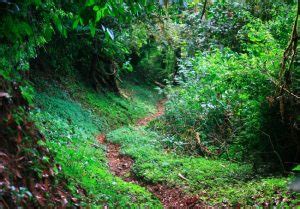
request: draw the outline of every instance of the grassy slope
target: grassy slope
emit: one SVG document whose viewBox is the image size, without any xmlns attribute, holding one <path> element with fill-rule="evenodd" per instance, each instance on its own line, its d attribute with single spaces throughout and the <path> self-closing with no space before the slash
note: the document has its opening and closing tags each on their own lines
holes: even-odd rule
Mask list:
<svg viewBox="0 0 300 209">
<path fill-rule="evenodd" d="M 127 84 L 123 89 L 130 98 L 126 99 L 110 95 L 100 95 L 78 83 L 68 81 L 62 85 L 53 83 L 49 85 L 45 83 L 39 84 L 40 89 L 35 98 L 35 105 L 41 109 L 34 112 L 33 116 L 48 140 L 47 145 L 56 155 L 56 161 L 62 165 L 64 175 L 70 179 L 70 186 L 75 191 L 75 185 L 81 185 L 89 194 L 90 204 L 95 205 L 107 204 L 114 207 L 129 207 L 140 206 L 161 207 L 160 203 L 147 191 L 139 186 L 125 182 L 110 173 L 106 163 L 105 148 L 97 143 L 95 136 L 101 132 L 108 132 L 115 128 L 134 123 L 135 120 L 155 111 L 155 104 L 158 99 L 154 92 L 148 89 Z M 177 155 L 173 153 L 166 153 L 160 141 L 164 139 L 156 133 L 142 128 L 130 127 L 125 126 L 109 133 L 108 139 L 122 145 L 122 152 L 131 156 L 135 159 L 134 170 L 135 174 L 146 181 L 154 183 L 163 182 L 171 186 L 178 185 L 186 191 L 191 193 L 200 194 L 201 198 L 211 204 L 228 200 L 230 203 L 253 204 L 270 200 L 281 196 L 286 197 L 285 190 L 287 179 L 277 178 L 253 179 L 251 166 L 231 163 L 224 161 L 209 160 L 204 158 L 197 158 Z M 180 174 L 189 180 L 184 180 L 178 176 Z M 280 193 L 278 195 L 274 194 L 274 190 Z"/>
<path fill-rule="evenodd" d="M 141 178 L 152 183 L 163 182 L 171 186 L 177 185 L 191 193 L 199 194 L 201 198 L 211 204 L 224 202 L 228 202 L 232 204 L 252 205 L 267 202 L 274 202 L 274 200 L 291 196 L 286 192 L 287 178 L 261 178 L 255 177 L 250 166 L 237 164 L 226 161 L 211 160 L 203 158 L 190 157 L 186 156 L 179 156 L 173 153 L 168 153 L 164 150 L 160 140 L 164 139 L 156 133 L 143 128 L 131 127 L 123 127 L 108 134 L 108 140 L 122 145 L 121 149 L 123 153 L 131 156 L 136 160 L 133 169 L 136 175 Z M 186 178 L 187 180 L 183 179 L 180 174 Z"/>
<path fill-rule="evenodd" d="M 62 167 L 62 174 L 69 179 L 69 186 L 76 194 L 76 186 L 78 185 L 87 191 L 89 199 L 86 203 L 94 206 L 107 204 L 113 207 L 146 206 L 157 207 L 161 207 L 159 201 L 155 198 L 146 190 L 140 186 L 122 181 L 121 179 L 112 175 L 109 171 L 105 156 L 105 148 L 96 141 L 95 136 L 101 132 L 106 132 L 110 130 L 110 127 L 117 127 L 124 124 L 128 124 L 133 122 L 138 118 L 155 111 L 155 105 L 158 98 L 153 91 L 145 88 L 126 85 L 128 100 L 114 95 L 101 95 L 79 83 L 69 81 L 63 84 L 55 83 L 47 84 L 46 82 L 37 84 L 39 88 L 35 98 L 35 106 L 39 109 L 32 113 L 32 117 L 37 121 L 38 126 L 45 135 L 47 139 L 47 145 L 51 151 L 55 153 L 55 159 Z"/>
</svg>

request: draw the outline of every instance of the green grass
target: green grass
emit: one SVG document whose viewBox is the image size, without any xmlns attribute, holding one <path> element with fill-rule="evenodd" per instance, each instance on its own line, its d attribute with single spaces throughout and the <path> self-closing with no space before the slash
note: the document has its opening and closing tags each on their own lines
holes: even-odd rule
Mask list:
<svg viewBox="0 0 300 209">
<path fill-rule="evenodd" d="M 258 203 L 268 202 L 272 202 L 272 198 L 288 197 L 286 189 L 288 178 L 263 178 L 255 177 L 250 165 L 245 165 L 219 160 L 211 160 L 204 158 L 183 156 L 168 152 L 163 147 L 161 141 L 163 138 L 156 133 L 143 128 L 131 127 L 123 127 L 108 134 L 108 140 L 122 145 L 120 150 L 125 154 L 131 156 L 135 161 L 133 169 L 134 173 L 140 178 L 146 181 L 153 183 L 162 182 L 171 186 L 175 185 L 179 186 L 189 193 L 200 194 L 201 199 L 211 204 L 220 203 L 226 201 L 233 205 L 238 203 L 244 205 L 254 205 Z M 182 179 L 180 176 L 184 176 L 187 180 Z"/>
<path fill-rule="evenodd" d="M 107 132 L 110 127 L 132 122 L 155 109 L 155 92 L 148 89 L 138 88 L 133 89 L 129 98 L 127 99 L 110 94 L 110 95 L 99 94 L 81 84 L 74 84 L 62 87 L 62 85 L 53 83 L 44 83 L 39 86 L 40 88 L 34 99 L 36 110 L 32 112 L 32 118 L 36 121 L 37 125 L 46 138 L 46 145 L 55 156 L 55 161 L 62 166 L 61 176 L 68 179 L 68 185 L 76 197 L 76 187 L 78 186 L 85 189 L 87 193 L 87 198 L 83 200 L 84 204 L 95 207 L 107 205 L 113 208 L 118 207 L 148 207 L 161 208 L 160 202 L 150 193 L 145 189 L 137 185 L 125 182 L 119 178 L 111 174 L 107 165 L 107 160 L 105 156 L 105 147 L 101 145 L 96 141 L 95 136 L 101 132 Z M 146 100 L 145 97 L 150 97 L 154 98 Z"/>
<path fill-rule="evenodd" d="M 250 165 L 244 165 L 221 160 L 214 160 L 180 155 L 166 150 L 162 142 L 167 140 L 159 134 L 147 129 L 128 126 L 128 124 L 132 124 L 138 119 L 155 111 L 155 105 L 159 97 L 152 89 L 127 84 L 123 85 L 123 92 L 128 98 L 118 96 L 111 94 L 99 94 L 79 83 L 67 82 L 62 84 L 45 82 L 40 85 L 34 101 L 37 108 L 31 115 L 47 140 L 46 145 L 55 155 L 55 161 L 62 166 L 61 176 L 68 179 L 68 185 L 76 197 L 76 187 L 80 186 L 86 190 L 88 194 L 83 203 L 94 207 L 106 205 L 115 208 L 139 207 L 162 208 L 160 202 L 150 193 L 145 189 L 137 185 L 126 182 L 110 173 L 105 155 L 105 147 L 96 141 L 95 136 L 100 133 L 108 133 L 108 140 L 121 144 L 121 150 L 124 154 L 129 155 L 136 160 L 132 170 L 137 176 L 144 181 L 152 183 L 162 183 L 172 186 L 180 186 L 186 193 L 199 194 L 202 200 L 210 204 L 225 202 L 232 204 L 253 205 L 270 201 L 274 198 L 286 197 L 289 201 L 291 195 L 287 194 L 286 189 L 288 178 L 263 178 L 255 176 Z M 112 128 L 120 128 L 113 131 Z M 179 176 L 185 176 L 185 180 Z"/>
<path fill-rule="evenodd" d="M 138 119 L 156 111 L 156 103 L 161 97 L 157 92 L 153 90 L 153 86 L 148 87 L 144 86 L 139 86 L 128 83 L 123 83 L 121 86 L 121 91 L 123 96 L 116 96 L 114 93 L 100 94 L 91 89 L 86 87 L 82 84 L 78 83 L 74 85 L 74 82 L 67 81 L 63 84 L 68 87 L 71 96 L 80 102 L 83 106 L 92 111 L 99 117 L 104 117 L 108 124 L 109 124 L 109 128 L 107 130 L 115 129 L 123 125 L 132 124 Z"/>
</svg>

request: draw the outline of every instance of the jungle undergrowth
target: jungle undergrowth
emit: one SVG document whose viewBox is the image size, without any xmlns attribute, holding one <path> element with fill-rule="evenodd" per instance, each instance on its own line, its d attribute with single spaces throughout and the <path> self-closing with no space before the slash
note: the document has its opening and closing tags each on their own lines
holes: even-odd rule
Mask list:
<svg viewBox="0 0 300 209">
<path fill-rule="evenodd" d="M 62 165 L 63 174 L 70 180 L 69 188 L 76 194 L 76 185 L 81 187 L 87 191 L 87 198 L 82 205 L 106 205 L 114 207 L 126 207 L 137 206 L 162 207 L 161 203 L 145 188 L 133 183 L 124 181 L 120 178 L 113 175 L 109 169 L 105 146 L 98 143 L 95 136 L 101 133 L 107 133 L 107 141 L 120 144 L 120 153 L 129 156 L 135 161 L 131 171 L 136 177 L 147 184 L 160 184 L 165 185 L 169 188 L 180 188 L 188 195 L 193 195 L 199 197 L 199 202 L 212 205 L 259 205 L 268 204 L 287 205 L 292 204 L 295 198 L 292 194 L 287 192 L 286 187 L 289 178 L 277 177 L 264 178 L 259 176 L 255 176 L 251 165 L 234 163 L 223 160 L 213 160 L 202 157 L 194 157 L 177 154 L 165 147 L 166 138 L 158 132 L 152 131 L 146 127 L 136 127 L 129 125 L 136 123 L 138 119 L 155 112 L 155 105 L 159 98 L 154 91 L 130 84 L 126 84 L 123 91 L 127 98 L 118 97 L 112 94 L 103 95 L 99 94 L 79 83 L 65 85 L 45 82 L 39 86 L 40 88 L 35 98 L 35 105 L 39 108 L 32 113 L 32 117 L 38 122 L 38 126 L 47 139 L 46 145 L 55 155 L 55 160 Z"/>
<path fill-rule="evenodd" d="M 258 176 L 254 173 L 251 165 L 245 164 L 233 163 L 229 161 L 208 159 L 203 157 L 196 157 L 179 155 L 169 150 L 164 149 L 162 142 L 164 137 L 159 134 L 144 127 L 126 126 L 111 132 L 107 136 L 107 140 L 113 143 L 120 144 L 121 154 L 132 157 L 134 161 L 132 171 L 137 178 L 142 180 L 148 184 L 164 184 L 171 188 L 174 187 L 182 188 L 188 194 L 192 194 L 198 196 L 200 202 L 211 205 L 225 206 L 250 205 L 276 205 L 285 206 L 293 203 L 296 197 L 291 193 L 287 191 L 286 186 L 289 178 L 279 177 L 264 177 Z"/>
<path fill-rule="evenodd" d="M 110 173 L 105 155 L 105 147 L 97 142 L 96 135 L 100 132 L 107 132 L 110 128 L 127 123 L 133 122 L 138 118 L 154 110 L 155 108 L 156 97 L 150 88 L 136 87 L 127 84 L 127 91 L 128 99 L 123 98 L 110 94 L 106 95 L 97 93 L 80 83 L 76 83 L 63 87 L 62 83 L 56 82 L 49 83 L 45 82 L 43 83 L 39 82 L 39 88 L 35 97 L 35 105 L 37 109 L 31 113 L 41 131 L 47 138 L 46 145 L 55 156 L 55 161 L 61 165 L 62 169 L 62 175 L 68 179 L 70 183 L 68 186 L 76 196 L 76 187 L 78 185 L 86 191 L 87 195 L 86 199 L 82 202 L 82 206 L 92 206 L 107 205 L 111 207 L 131 207 L 135 206 L 148 207 L 161 207 L 159 201 L 150 193 L 145 189 L 132 183 L 125 182 L 119 178 Z M 143 103 L 147 100 L 147 104 Z"/>
</svg>

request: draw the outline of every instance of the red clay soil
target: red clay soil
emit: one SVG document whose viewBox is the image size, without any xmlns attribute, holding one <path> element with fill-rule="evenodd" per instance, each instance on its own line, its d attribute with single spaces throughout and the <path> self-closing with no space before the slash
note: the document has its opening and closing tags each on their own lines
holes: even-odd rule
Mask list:
<svg viewBox="0 0 300 209">
<path fill-rule="evenodd" d="M 145 185 L 141 184 L 141 186 L 146 186 L 148 190 L 149 191 L 155 195 L 161 202 L 164 206 L 166 208 L 202 208 L 205 206 L 199 201 L 199 197 L 195 195 L 196 196 L 190 196 L 186 194 L 179 188 L 171 188 L 165 185 L 160 184 L 152 185 Z"/>
<path fill-rule="evenodd" d="M 125 174 L 130 174 L 131 168 L 134 162 L 129 156 L 121 155 L 120 152 L 120 145 L 111 143 L 108 143 L 107 146 L 107 156 L 109 164 L 110 170 L 116 175 L 121 177 L 127 175 Z"/>
<path fill-rule="evenodd" d="M 100 134 L 97 138 L 97 139 L 101 144 L 105 144 L 107 148 L 106 155 L 108 162 L 109 167 L 112 173 L 118 176 L 125 176 L 126 174 L 130 174 L 131 168 L 134 162 L 129 156 L 122 155 L 120 152 L 120 145 L 118 144 L 111 143 L 106 141 L 106 137 L 105 134 Z"/>
<path fill-rule="evenodd" d="M 134 183 L 145 187 L 159 199 L 165 208 L 203 208 L 203 205 L 199 201 L 199 196 L 190 196 L 186 194 L 179 188 L 171 188 L 165 185 L 161 184 L 156 184 L 154 185 L 148 184 L 137 178 L 132 174 L 131 169 L 134 163 L 134 160 L 128 156 L 122 155 L 120 152 L 120 145 L 113 143 L 107 142 L 105 134 L 100 134 L 97 138 L 100 143 L 107 145 L 107 151 L 106 155 L 108 159 L 108 164 L 111 172 L 117 176 L 121 177 L 125 181 Z M 160 100 L 157 105 L 157 112 L 147 117 L 141 119 L 135 124 L 138 126 L 144 126 L 156 118 L 164 114 L 164 104 L 166 100 Z"/>
</svg>

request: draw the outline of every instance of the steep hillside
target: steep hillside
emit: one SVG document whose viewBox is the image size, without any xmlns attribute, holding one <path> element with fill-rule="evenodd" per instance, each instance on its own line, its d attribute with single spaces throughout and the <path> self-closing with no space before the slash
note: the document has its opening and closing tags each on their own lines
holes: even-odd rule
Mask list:
<svg viewBox="0 0 300 209">
<path fill-rule="evenodd" d="M 41 131 L 48 140 L 44 143 L 54 155 L 55 162 L 61 164 L 61 176 L 70 181 L 68 186 L 75 196 L 83 201 L 83 205 L 108 205 L 112 207 L 145 206 L 156 207 L 160 205 L 158 200 L 144 188 L 134 184 L 125 182 L 112 174 L 109 170 L 105 151 L 106 147 L 100 144 L 97 140 L 97 136 L 120 126 L 133 123 L 142 117 L 155 111 L 156 101 L 160 98 L 154 90 L 150 87 L 134 86 L 128 83 L 122 88 L 124 97 L 120 97 L 113 94 L 98 94 L 93 90 L 84 86 L 81 82 L 70 85 L 66 85 L 56 82 L 49 83 L 45 81 L 36 85 L 39 89 L 36 94 L 34 100 L 36 108 L 31 114 Z M 82 197 L 82 193 L 78 188 L 83 189 L 87 197 Z"/>
</svg>

